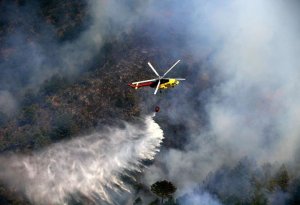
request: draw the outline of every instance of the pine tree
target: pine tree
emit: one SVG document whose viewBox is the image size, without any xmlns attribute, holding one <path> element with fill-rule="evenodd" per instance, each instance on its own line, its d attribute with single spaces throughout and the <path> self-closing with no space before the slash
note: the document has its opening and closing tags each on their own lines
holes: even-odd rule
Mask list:
<svg viewBox="0 0 300 205">
<path fill-rule="evenodd" d="M 151 185 L 151 191 L 158 196 L 161 197 L 161 201 L 163 204 L 163 200 L 166 198 L 172 197 L 173 192 L 174 194 L 177 188 L 170 182 L 165 180 L 163 181 L 159 181 Z"/>
</svg>

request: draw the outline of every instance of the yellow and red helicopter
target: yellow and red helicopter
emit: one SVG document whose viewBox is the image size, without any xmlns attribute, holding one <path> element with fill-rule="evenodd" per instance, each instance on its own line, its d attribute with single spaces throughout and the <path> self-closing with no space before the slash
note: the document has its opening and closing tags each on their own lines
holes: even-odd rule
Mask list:
<svg viewBox="0 0 300 205">
<path fill-rule="evenodd" d="M 150 86 L 148 87 L 156 88 L 154 92 L 154 96 L 157 93 L 158 89 L 165 89 L 172 88 L 179 84 L 180 82 L 181 81 L 186 79 L 182 78 L 165 78 L 165 76 L 181 61 L 179 60 L 171 67 L 161 76 L 158 73 L 155 69 L 151 64 L 152 63 L 148 62 L 149 67 L 150 67 L 155 74 L 156 74 L 157 78 L 153 79 L 140 81 L 136 82 L 129 83 L 128 85 L 133 88 L 136 89 L 143 87 Z"/>
</svg>

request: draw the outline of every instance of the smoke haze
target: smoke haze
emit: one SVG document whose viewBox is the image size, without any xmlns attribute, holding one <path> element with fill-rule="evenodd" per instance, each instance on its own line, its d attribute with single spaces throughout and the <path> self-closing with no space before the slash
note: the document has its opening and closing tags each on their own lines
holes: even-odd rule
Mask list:
<svg viewBox="0 0 300 205">
<path fill-rule="evenodd" d="M 116 1 L 97 1 L 99 0 L 82 1 L 78 0 L 73 2 L 45 1 L 37 2 L 25 1 L 22 3 L 4 1 L 0 3 L 1 8 L 0 15 L 1 20 L 0 25 L 4 29 L 0 37 L 0 41 L 2 49 L 0 52 L 0 89 L 1 93 L 7 93 L 15 102 L 15 110 L 7 109 L 3 113 L 16 111 L 20 95 L 25 89 L 38 90 L 42 84 L 56 74 L 69 78 L 73 78 L 82 72 L 88 70 L 93 64 L 97 55 L 101 59 L 101 55 L 100 50 L 105 43 L 113 39 L 118 39 L 120 35 L 129 32 L 132 25 L 139 17 L 132 15 L 139 12 L 123 3 Z M 47 13 L 47 8 L 48 4 L 57 4 L 54 13 L 54 17 Z M 73 19 L 65 19 L 63 13 Z M 65 38 L 61 38 L 63 32 L 66 32 Z M 54 18 L 61 18 L 64 23 Z M 58 21 L 51 24 L 52 21 Z M 70 30 L 69 27 L 75 27 Z M 119 15 L 123 15 L 121 19 Z M 59 25 L 65 23 L 66 25 Z"/>
<path fill-rule="evenodd" d="M 150 35 L 153 44 L 161 49 L 153 58 L 160 67 L 166 67 L 180 57 L 185 66 L 179 64 L 172 74 L 180 74 L 180 69 L 186 69 L 185 73 L 188 80 L 164 96 L 161 116 L 166 118 L 170 124 L 182 124 L 185 130 L 185 134 L 167 137 L 185 138 L 187 143 L 182 145 L 181 149 L 174 148 L 166 149 L 158 155 L 156 162 L 145 172 L 144 181 L 149 185 L 163 178 L 170 180 L 178 187 L 177 195 L 180 196 L 200 183 L 211 173 L 217 173 L 225 165 L 232 168 L 242 159 L 248 158 L 259 165 L 266 163 L 287 163 L 289 169 L 295 169 L 299 160 L 299 115 L 300 93 L 299 72 L 300 60 L 298 56 L 300 49 L 298 14 L 299 3 L 295 1 L 248 0 L 243 2 L 235 0 L 224 2 L 220 0 L 163 1 L 158 2 L 151 0 L 140 3 L 134 0 L 122 1 L 102 1 L 90 0 L 87 5 L 87 10 L 91 18 L 87 23 L 87 29 L 83 30 L 77 38 L 64 42 L 57 42 L 50 37 L 45 38 L 47 43 L 33 42 L 24 46 L 24 37 L 19 33 L 6 38 L 7 43 L 11 39 L 16 46 L 18 55 L 9 62 L 0 62 L 0 71 L 10 68 L 23 71 L 23 66 L 30 70 L 27 85 L 38 85 L 54 73 L 61 72 L 72 75 L 85 69 L 106 40 L 112 36 L 122 39 L 122 32 L 129 33 L 138 27 Z M 52 149 L 62 150 L 60 146 L 71 148 L 66 150 L 67 158 L 72 160 L 72 146 L 78 146 L 79 140 L 54 146 L 31 157 L 18 157 L 21 161 L 10 159 L 9 164 L 17 163 L 17 171 L 34 167 L 45 171 L 52 157 L 48 157 Z M 5 113 L 14 112 L 17 103 L 10 92 L 11 88 L 20 87 L 8 79 L 0 88 L 0 105 L 12 102 L 10 106 L 1 106 Z M 209 201 L 215 198 L 201 191 L 193 197 L 194 202 L 205 198 Z M 60 201 L 79 187 L 71 186 L 54 200 Z M 26 193 L 33 201 L 39 202 L 41 195 L 32 196 L 35 186 Z M 124 148 L 133 146 L 122 141 L 121 145 L 111 143 L 112 147 Z M 24 184 L 31 183 L 31 177 L 24 177 Z M 129 135 L 143 134 L 143 132 L 134 129 L 134 133 Z M 147 96 L 145 104 L 155 102 Z M 115 162 L 116 170 L 122 170 L 122 166 Z M 248 187 L 249 181 L 245 179 L 243 186 Z M 281 196 L 275 194 L 270 202 Z M 247 164 L 245 169 L 251 169 L 252 164 Z M 49 50 L 55 50 L 55 54 L 48 54 Z M 14 76 L 10 70 L 6 76 Z M 13 176 L 2 175 L 10 180 Z M 36 177 L 45 177 L 37 172 Z M 85 184 L 84 189 L 93 189 Z M 65 166 L 72 166 L 66 160 Z M 103 175 L 103 179 L 113 178 Z M 45 180 L 45 185 L 53 182 Z M 133 149 L 139 149 L 138 144 Z M 232 187 L 237 184 L 232 181 Z M 217 200 L 211 203 L 219 204 Z M 121 147 L 123 142 L 127 145 Z M 102 184 L 94 184 L 102 187 Z M 54 157 L 58 157 L 54 152 Z"/>
<path fill-rule="evenodd" d="M 296 11 L 290 7 L 299 8 L 296 2 L 252 1 L 231 1 L 227 2 L 215 1 L 193 1 L 188 5 L 193 14 L 182 16 L 181 22 L 185 20 L 187 24 L 186 43 L 192 54 L 195 62 L 198 57 L 202 65 L 189 69 L 188 80 L 181 88 L 168 95 L 171 99 L 168 114 L 169 119 L 175 124 L 179 122 L 184 123 L 188 134 L 189 143 L 184 146 L 184 150 L 172 149 L 159 155 L 159 160 L 164 167 L 153 165 L 145 174 L 146 180 L 150 184 L 161 178 L 168 178 L 181 188 L 178 193 L 186 188 L 192 187 L 206 178 L 208 174 L 217 170 L 223 165 L 233 166 L 244 157 L 248 157 L 261 165 L 268 162 L 272 163 L 276 162 L 294 165 L 297 160 L 299 151 L 299 124 L 298 113 L 300 100 L 299 95 L 299 70 L 300 62 L 297 56 L 300 48 L 299 39 L 299 27 L 296 22 Z M 201 90 L 202 82 L 207 78 L 215 81 L 214 85 L 205 90 Z M 178 9 L 184 7 L 178 2 L 173 4 Z M 203 124 L 203 116 L 208 116 Z M 175 8 L 173 15 L 178 16 Z M 230 186 L 235 186 L 234 181 Z"/>
</svg>

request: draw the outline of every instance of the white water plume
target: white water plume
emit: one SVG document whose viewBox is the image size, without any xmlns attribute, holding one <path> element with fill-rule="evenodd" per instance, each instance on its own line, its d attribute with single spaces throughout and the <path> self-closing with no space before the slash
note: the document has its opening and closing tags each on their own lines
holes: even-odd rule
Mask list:
<svg viewBox="0 0 300 205">
<path fill-rule="evenodd" d="M 119 128 L 110 127 L 101 132 L 97 132 L 93 134 L 76 138 L 72 140 L 55 144 L 30 156 L 19 155 L 5 156 L 0 157 L 1 167 L 0 177 L 2 181 L 12 188 L 21 192 L 32 202 L 36 204 L 68 204 L 68 197 L 79 195 L 97 204 L 101 202 L 117 204 L 111 195 L 111 191 L 116 193 L 122 190 L 130 191 L 128 187 L 121 181 L 120 174 L 124 174 L 128 171 L 141 171 L 141 160 L 153 159 L 163 138 L 163 132 L 155 121 L 149 116 L 144 119 L 144 125 L 137 125 L 125 123 L 123 128 Z"/>
</svg>

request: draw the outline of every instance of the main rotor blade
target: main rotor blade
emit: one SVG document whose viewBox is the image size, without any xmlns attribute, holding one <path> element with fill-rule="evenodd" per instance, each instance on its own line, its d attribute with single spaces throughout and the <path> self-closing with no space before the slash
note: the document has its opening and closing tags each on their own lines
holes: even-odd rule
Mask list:
<svg viewBox="0 0 300 205">
<path fill-rule="evenodd" d="M 148 64 L 149 66 L 157 76 L 160 77 L 156 70 L 154 68 L 149 61 Z"/>
<path fill-rule="evenodd" d="M 181 81 L 182 80 L 187 80 L 184 78 L 162 78 L 165 79 L 173 79 Z"/>
<path fill-rule="evenodd" d="M 156 94 L 159 88 L 160 84 L 160 80 L 159 79 L 157 86 L 155 90 L 154 95 Z"/>
<path fill-rule="evenodd" d="M 149 82 L 153 82 L 159 79 L 157 77 L 156 79 L 152 79 L 148 80 L 139 81 L 131 83 L 131 84 L 135 84 Z"/>
<path fill-rule="evenodd" d="M 171 68 L 168 68 L 170 69 L 166 71 L 162 77 L 166 76 L 166 74 L 172 70 L 180 61 L 179 59 Z"/>
</svg>

